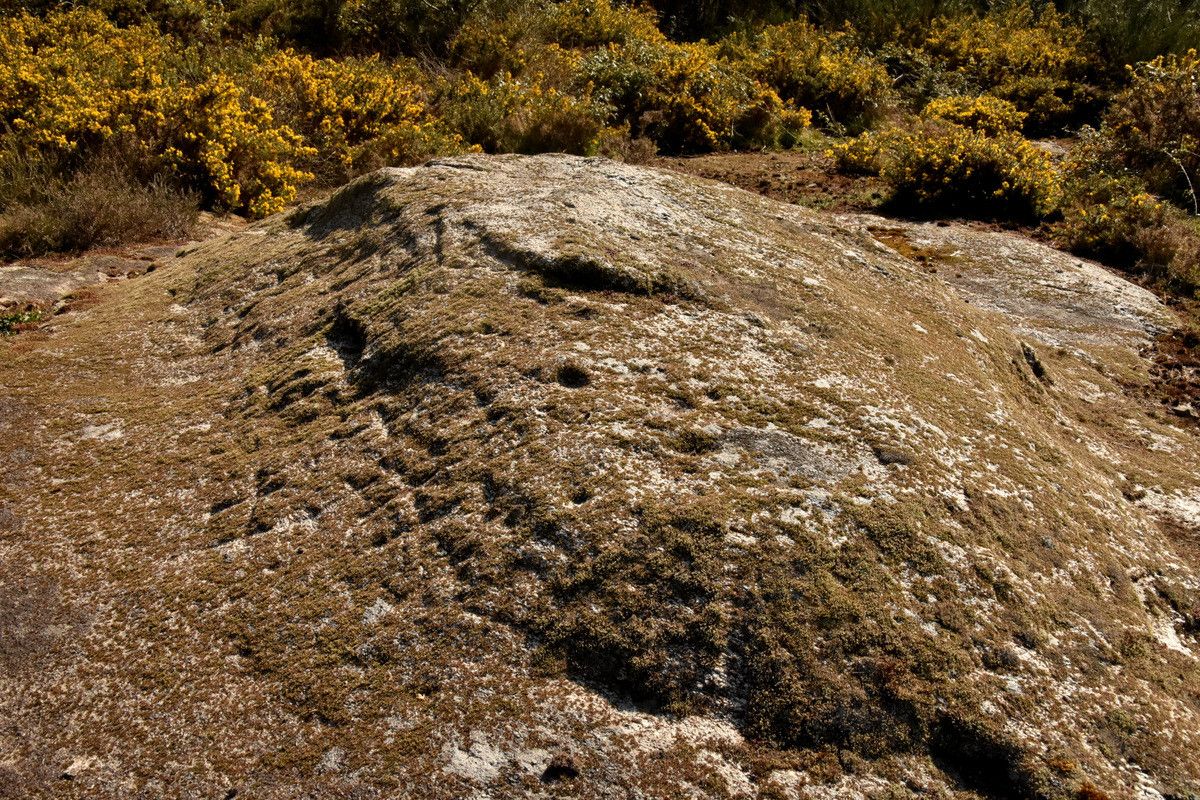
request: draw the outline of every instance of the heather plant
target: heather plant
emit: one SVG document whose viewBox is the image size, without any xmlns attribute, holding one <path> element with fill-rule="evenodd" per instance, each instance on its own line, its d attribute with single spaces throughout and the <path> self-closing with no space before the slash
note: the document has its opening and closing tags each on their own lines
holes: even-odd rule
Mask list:
<svg viewBox="0 0 1200 800">
<path fill-rule="evenodd" d="M 118 245 L 128 241 L 177 240 L 188 236 L 197 216 L 197 198 L 189 193 L 180 191 L 165 177 L 157 177 L 144 184 L 135 180 L 121 164 L 105 158 L 100 160 L 68 178 L 59 177 L 43 169 L 37 188 L 26 192 L 19 202 L 4 202 L 0 217 L 0 255 L 7 257 L 35 256 L 53 252 L 77 252 L 93 246 Z"/>
<path fill-rule="evenodd" d="M 1173 217 L 1167 225 L 1142 230 L 1138 233 L 1136 241 L 1144 256 L 1140 266 L 1163 284 L 1165 288 L 1177 294 L 1194 297 L 1200 292 L 1200 218 L 1172 212 Z"/>
</svg>

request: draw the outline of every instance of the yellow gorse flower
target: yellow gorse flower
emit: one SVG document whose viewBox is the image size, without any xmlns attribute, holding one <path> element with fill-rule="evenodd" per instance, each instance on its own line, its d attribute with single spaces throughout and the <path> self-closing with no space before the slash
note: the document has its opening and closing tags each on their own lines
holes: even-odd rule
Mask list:
<svg viewBox="0 0 1200 800">
<path fill-rule="evenodd" d="M 7 125 L 23 148 L 69 155 L 120 140 L 126 153 L 146 162 L 152 171 L 169 170 L 223 206 L 257 215 L 275 212 L 295 196 L 296 186 L 309 175 L 289 165 L 308 151 L 293 131 L 275 123 L 268 108 L 229 77 L 218 74 L 192 85 L 181 78 L 176 63 L 179 43 L 150 26 L 116 27 L 97 11 L 76 9 L 51 13 L 43 19 L 26 14 L 0 21 L 0 120 Z"/>
</svg>

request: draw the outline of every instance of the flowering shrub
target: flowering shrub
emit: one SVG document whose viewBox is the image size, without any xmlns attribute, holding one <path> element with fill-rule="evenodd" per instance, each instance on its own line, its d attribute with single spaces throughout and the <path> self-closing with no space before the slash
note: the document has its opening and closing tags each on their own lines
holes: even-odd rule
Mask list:
<svg viewBox="0 0 1200 800">
<path fill-rule="evenodd" d="M 1018 134 L 1008 132 L 993 137 L 958 125 L 927 122 L 912 129 L 895 130 L 887 136 L 879 175 L 891 186 L 893 203 L 900 208 L 919 213 L 947 212 L 958 215 L 1032 222 L 1056 208 L 1061 194 L 1060 180 L 1047 154 Z"/>
<path fill-rule="evenodd" d="M 1137 241 L 1141 231 L 1162 226 L 1166 223 L 1167 206 L 1146 191 L 1143 183 L 1132 177 L 1115 177 L 1103 174 L 1082 174 L 1075 172 L 1067 184 L 1067 195 L 1064 203 L 1062 220 L 1054 225 L 1054 234 L 1057 241 L 1071 251 L 1129 267 L 1141 259 L 1141 253 Z"/>
<path fill-rule="evenodd" d="M 645 7 L 620 3 L 614 4 L 613 0 L 563 0 L 563 2 L 549 4 L 544 10 L 538 25 L 539 32 L 545 41 L 557 43 L 564 47 L 590 48 L 616 44 L 622 45 L 634 42 L 661 43 L 667 40 L 659 30 L 657 16 Z"/>
<path fill-rule="evenodd" d="M 167 169 L 214 203 L 256 215 L 273 213 L 294 197 L 297 184 L 309 176 L 291 164 L 311 153 L 293 131 L 276 124 L 266 103 L 250 95 L 228 76 L 215 74 L 191 86 L 182 80 L 177 62 L 178 42 L 150 27 L 118 28 L 94 11 L 51 12 L 44 20 L 25 15 L 0 22 L 0 118 L 22 149 L 76 162 L 102 150 L 120 149 L 130 173 L 152 175 Z"/>
<path fill-rule="evenodd" d="M 638 44 L 612 45 L 591 55 L 584 63 L 584 75 L 596 88 L 596 98 L 610 107 L 617 121 L 628 123 L 635 135 L 648 135 L 664 150 L 674 152 L 698 152 L 740 146 L 759 146 L 777 141 L 785 124 L 793 129 L 806 127 L 812 118 L 806 111 L 785 105 L 774 91 L 755 82 L 718 54 L 716 46 L 704 44 Z"/>
<path fill-rule="evenodd" d="M 1052 228 L 1056 240 L 1072 251 L 1153 276 L 1173 291 L 1192 295 L 1200 285 L 1200 206 L 1195 193 L 1200 161 L 1200 60 L 1194 50 L 1181 55 L 1160 57 L 1131 69 L 1130 87 L 1114 98 L 1100 130 L 1084 129 L 1067 165 L 1067 192 L 1060 221 Z"/>
<path fill-rule="evenodd" d="M 70 155 L 119 135 L 134 134 L 139 124 L 161 122 L 169 44 L 156 29 L 148 26 L 119 29 L 95 11 L 53 12 L 43 20 L 26 14 L 0 21 L 0 121 L 30 147 L 49 149 L 60 155 Z"/>
<path fill-rule="evenodd" d="M 852 175 L 877 175 L 881 172 L 885 145 L 890 132 L 877 134 L 867 131 L 856 137 L 844 139 L 834 144 L 826 153 L 834 159 L 837 171 Z"/>
<path fill-rule="evenodd" d="M 575 151 L 601 131 L 596 122 L 627 129 L 633 138 L 646 137 L 670 152 L 695 152 L 736 146 L 791 142 L 812 120 L 806 110 L 786 105 L 775 92 L 759 84 L 707 43 L 681 44 L 670 42 L 658 29 L 653 11 L 608 0 L 563 0 L 498 16 L 483 15 L 466 25 L 455 41 L 455 53 L 491 90 L 482 92 L 483 84 L 465 81 L 449 106 L 453 124 L 486 149 L 532 148 L 536 140 L 551 139 L 554 148 Z M 531 128 L 543 131 L 523 145 L 512 144 L 512 131 L 505 132 L 506 105 L 514 102 L 525 110 L 517 127 L 529 127 L 529 118 L 541 116 L 547 123 L 534 121 Z M 550 135 L 550 119 L 567 128 L 563 135 Z M 532 86 L 542 90 L 540 95 L 528 91 Z"/>
<path fill-rule="evenodd" d="M 301 137 L 286 127 L 275 125 L 267 102 L 246 93 L 227 75 L 215 75 L 199 85 L 180 89 L 169 97 L 165 110 L 168 121 L 159 126 L 167 143 L 164 154 L 167 165 L 190 185 L 200 187 L 211 200 L 227 208 L 242 210 L 256 217 L 277 213 L 295 197 L 297 186 L 313 176 L 291 165 L 315 154 L 315 150 L 304 146 Z"/>
<path fill-rule="evenodd" d="M 474 147 L 492 152 L 609 152 L 644 160 L 656 148 L 675 153 L 794 144 L 816 114 L 834 131 L 868 130 L 897 100 L 891 75 L 850 28 L 828 32 L 802 19 L 729 35 L 718 43 L 679 43 L 665 37 L 651 8 L 618 0 L 412 0 L 288 0 L 265 7 L 236 0 L 226 6 L 205 0 L 88 0 L 67 11 L 48 1 L 14 6 L 41 9 L 43 16 L 15 12 L 0 20 L 0 178 L 29 166 L 29 179 L 0 190 L 0 215 L 15 207 L 66 208 L 68 192 L 128 197 L 147 204 L 174 191 L 184 200 L 261 216 L 278 211 L 310 180 L 339 181 L 380 165 L 411 163 L 433 154 Z M 1093 100 L 1084 78 L 1093 70 L 1081 31 L 1053 6 L 1000 3 L 988 14 L 938 18 L 918 40 L 895 42 L 882 55 L 909 103 L 924 107 L 923 119 L 912 131 L 893 126 L 834 144 L 830 152 L 843 172 L 882 175 L 896 199 L 922 212 L 1029 219 L 1048 213 L 1060 202 L 1061 184 L 1046 155 L 1016 132 L 1052 129 L 1074 119 Z M 1071 248 L 1114 260 L 1147 261 L 1163 241 L 1197 240 L 1166 235 L 1180 215 L 1151 195 L 1200 212 L 1200 57 L 1193 51 L 1140 64 L 1071 167 L 1057 235 Z M 404 51 L 441 36 L 429 46 L 452 59 L 436 79 L 408 59 L 324 58 L 276 48 L 270 39 L 220 44 L 230 31 L 292 35 L 303 26 L 312 45 Z M 127 183 L 113 177 L 113 163 L 127 172 Z M 106 170 L 93 169 L 103 153 Z M 23 222 L 7 230 L 34 230 Z"/>
<path fill-rule="evenodd" d="M 1150 194 L 1141 180 L 1129 175 L 1114 176 L 1101 172 L 1090 172 L 1077 163 L 1070 167 L 1061 219 L 1052 226 L 1052 234 L 1060 245 L 1078 254 L 1099 259 L 1112 265 L 1149 274 L 1163 281 L 1173 291 L 1190 294 L 1200 287 L 1200 221 Z"/>
<path fill-rule="evenodd" d="M 1003 4 L 986 16 L 965 15 L 935 19 L 923 46 L 944 68 L 957 71 L 984 91 L 1013 103 L 1019 110 L 1027 114 L 1026 127 L 1034 131 L 1051 130 L 1071 121 L 1094 99 L 1086 80 L 1089 64 L 1083 30 L 1071 23 L 1048 4 L 1036 12 L 1030 4 Z"/>
<path fill-rule="evenodd" d="M 723 54 L 741 64 L 747 73 L 797 106 L 812 109 L 825 116 L 831 125 L 858 131 L 868 126 L 892 98 L 891 79 L 883 65 L 857 46 L 852 31 L 826 32 L 802 19 L 765 28 L 752 37 L 734 36 L 723 43 Z"/>
<path fill-rule="evenodd" d="M 1016 106 L 1010 102 L 988 95 L 971 97 L 958 96 L 933 99 L 927 104 L 923 113 L 927 118 L 940 119 L 991 135 L 1020 130 L 1027 115 L 1017 110 Z"/>
<path fill-rule="evenodd" d="M 602 129 L 605 111 L 588 96 L 578 97 L 555 88 L 542 86 L 536 74 L 520 80 L 507 72 L 486 81 L 468 72 L 462 79 L 447 87 L 440 104 L 441 111 L 447 124 L 461 135 L 464 140 L 489 152 L 531 153 L 551 151 L 585 154 L 595 152 Z"/>
<path fill-rule="evenodd" d="M 1105 166 L 1134 173 L 1144 180 L 1149 188 L 1195 214 L 1200 214 L 1200 202 L 1196 194 L 1200 189 L 1200 57 L 1194 49 L 1182 55 L 1161 56 L 1131 69 L 1131 85 L 1113 100 L 1096 141 L 1092 142 L 1093 158 Z"/>
<path fill-rule="evenodd" d="M 301 135 L 314 157 L 303 159 L 303 166 L 327 180 L 341 180 L 378 166 L 413 163 L 432 154 L 458 149 L 459 143 L 432 114 L 418 69 L 403 63 L 384 64 L 376 57 L 364 59 L 316 59 L 287 50 L 272 54 L 255 67 L 251 82 L 257 95 L 268 100 L 274 116 Z"/>
</svg>

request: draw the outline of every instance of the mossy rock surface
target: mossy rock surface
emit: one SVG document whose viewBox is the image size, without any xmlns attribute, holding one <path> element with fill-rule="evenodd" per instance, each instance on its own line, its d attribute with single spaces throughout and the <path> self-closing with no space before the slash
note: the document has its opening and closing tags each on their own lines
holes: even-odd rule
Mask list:
<svg viewBox="0 0 1200 800">
<path fill-rule="evenodd" d="M 200 245 L 136 280 L 98 289 L 93 305 L 2 343 L 0 520 L 0 787 L 20 797 L 893 797 L 1193 796 L 1200 791 L 1200 438 L 1141 400 L 1150 367 L 1138 352 L 1174 320 L 1150 295 L 1087 264 L 1011 234 L 823 215 L 710 182 L 590 158 L 462 157 L 368 176 L 321 202 Z"/>
</svg>

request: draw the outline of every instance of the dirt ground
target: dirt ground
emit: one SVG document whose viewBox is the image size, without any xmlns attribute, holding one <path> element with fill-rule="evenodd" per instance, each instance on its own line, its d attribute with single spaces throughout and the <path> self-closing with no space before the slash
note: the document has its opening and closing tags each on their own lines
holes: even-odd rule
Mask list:
<svg viewBox="0 0 1200 800">
<path fill-rule="evenodd" d="M 878 178 L 849 176 L 838 173 L 833 167 L 833 159 L 818 150 L 794 150 L 781 152 L 756 152 L 713 154 L 687 157 L 660 157 L 651 162 L 654 166 L 720 181 L 782 201 L 838 212 L 874 210 L 884 199 L 884 185 Z"/>
</svg>

